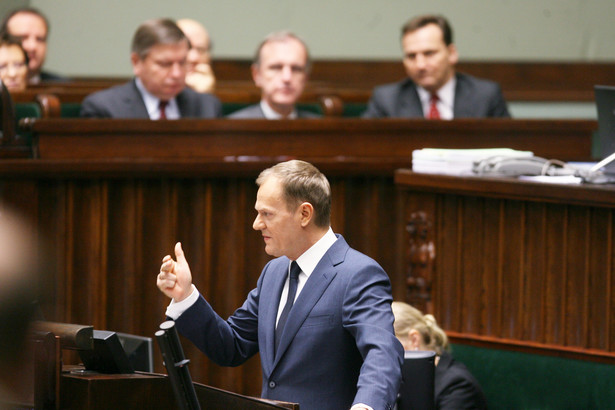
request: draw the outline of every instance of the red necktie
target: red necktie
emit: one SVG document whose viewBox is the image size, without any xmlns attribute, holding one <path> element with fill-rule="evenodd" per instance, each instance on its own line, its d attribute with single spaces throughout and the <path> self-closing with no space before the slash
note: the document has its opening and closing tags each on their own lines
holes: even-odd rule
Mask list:
<svg viewBox="0 0 615 410">
<path fill-rule="evenodd" d="M 168 101 L 162 100 L 160 100 L 159 105 L 160 116 L 159 117 L 160 120 L 165 120 L 167 119 L 166 112 L 166 108 L 168 104 Z"/>
<path fill-rule="evenodd" d="M 431 120 L 435 120 L 440 119 L 440 115 L 439 111 L 437 107 L 437 103 L 439 99 L 437 95 L 438 94 L 432 94 L 431 96 L 429 112 L 427 118 Z"/>
</svg>

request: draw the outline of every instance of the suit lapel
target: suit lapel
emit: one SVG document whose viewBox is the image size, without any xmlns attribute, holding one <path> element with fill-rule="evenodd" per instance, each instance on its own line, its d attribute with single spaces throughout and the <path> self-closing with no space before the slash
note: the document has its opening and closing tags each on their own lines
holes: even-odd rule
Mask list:
<svg viewBox="0 0 615 410">
<path fill-rule="evenodd" d="M 264 375 L 269 375 L 274 367 L 275 351 L 274 345 L 275 343 L 275 330 L 277 315 L 281 293 L 287 277 L 287 271 L 290 261 L 284 257 L 284 261 L 277 272 L 273 272 L 271 285 L 269 285 L 271 290 L 268 294 L 266 301 L 263 305 L 264 308 L 261 317 L 263 321 L 265 338 L 263 348 L 260 352 Z M 265 288 L 265 283 L 262 287 Z"/>
<path fill-rule="evenodd" d="M 473 112 L 474 103 L 473 105 L 474 95 L 470 90 L 466 81 L 464 77 L 456 73 L 456 81 L 454 103 L 453 112 L 454 110 L 454 118 L 460 118 L 471 117 L 475 116 Z"/>
<path fill-rule="evenodd" d="M 126 107 L 124 111 L 128 113 L 133 113 L 130 117 L 139 118 L 143 118 L 150 119 L 149 115 L 141 94 L 136 85 L 135 80 L 133 80 L 127 88 L 122 99 Z"/>
<path fill-rule="evenodd" d="M 273 366 L 275 367 L 292 341 L 305 320 L 313 308 L 320 299 L 330 284 L 337 274 L 337 265 L 343 262 L 349 246 L 339 234 L 338 239 L 325 254 L 312 273 L 301 292 L 297 298 L 286 323 L 279 347 L 275 354 L 275 361 Z M 271 346 L 274 343 L 273 332 L 271 333 L 272 341 Z"/>
<path fill-rule="evenodd" d="M 424 116 L 421 102 L 415 85 L 410 81 L 408 81 L 402 85 L 402 89 L 399 96 L 399 112 L 398 117 L 403 118 L 420 118 Z"/>
<path fill-rule="evenodd" d="M 194 111 L 193 105 L 188 102 L 188 94 L 183 89 L 176 97 L 176 101 L 180 115 L 180 118 L 190 117 L 194 116 L 198 116 Z"/>
</svg>

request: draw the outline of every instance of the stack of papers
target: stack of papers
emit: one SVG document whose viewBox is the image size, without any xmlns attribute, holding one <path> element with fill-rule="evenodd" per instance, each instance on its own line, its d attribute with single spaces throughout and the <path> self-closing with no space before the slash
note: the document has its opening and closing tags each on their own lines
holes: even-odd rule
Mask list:
<svg viewBox="0 0 615 410">
<path fill-rule="evenodd" d="M 532 157 L 534 152 L 516 150 L 508 148 L 463 149 L 450 149 L 424 148 L 426 149 L 414 150 L 412 156 L 412 168 L 414 172 L 459 175 L 473 174 L 472 170 L 474 162 L 480 161 L 484 159 L 496 156 L 523 157 Z"/>
</svg>

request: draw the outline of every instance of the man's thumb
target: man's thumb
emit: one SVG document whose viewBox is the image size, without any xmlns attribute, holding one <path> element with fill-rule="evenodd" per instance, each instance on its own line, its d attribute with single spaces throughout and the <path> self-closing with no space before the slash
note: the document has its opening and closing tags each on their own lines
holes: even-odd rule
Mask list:
<svg viewBox="0 0 615 410">
<path fill-rule="evenodd" d="M 175 253 L 176 259 L 178 263 L 185 264 L 187 263 L 185 257 L 184 252 L 181 245 L 181 242 L 177 242 L 175 246 Z"/>
</svg>

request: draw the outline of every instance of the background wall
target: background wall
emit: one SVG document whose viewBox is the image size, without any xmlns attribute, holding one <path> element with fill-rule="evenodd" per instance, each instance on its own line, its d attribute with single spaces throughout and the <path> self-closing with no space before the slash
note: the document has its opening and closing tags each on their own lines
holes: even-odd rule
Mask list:
<svg viewBox="0 0 615 410">
<path fill-rule="evenodd" d="M 47 64 L 48 69 L 68 75 L 84 75 L 125 76 L 131 74 L 128 56 L 131 37 L 138 25 L 146 19 L 158 17 L 192 17 L 204 23 L 210 31 L 214 42 L 214 58 L 250 58 L 257 43 L 269 32 L 281 29 L 290 29 L 305 38 L 315 58 L 340 59 L 396 59 L 400 58 L 399 41 L 399 28 L 409 17 L 420 13 L 433 12 L 445 14 L 451 21 L 455 30 L 455 41 L 464 60 L 615 61 L 615 26 L 612 19 L 613 0 L 433 0 L 428 2 L 412 0 L 387 0 L 380 2 L 364 0 L 285 0 L 229 0 L 223 1 L 201 0 L 170 1 L 122 0 L 93 1 L 73 0 L 2 0 L 0 10 L 3 14 L 17 4 L 37 7 L 49 17 L 52 26 Z"/>
</svg>

